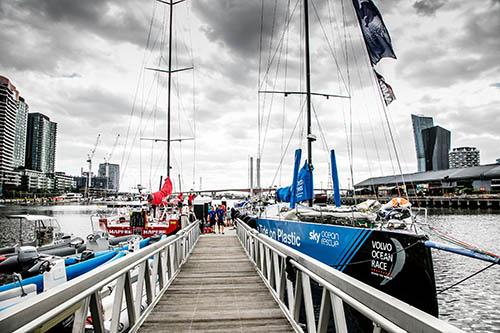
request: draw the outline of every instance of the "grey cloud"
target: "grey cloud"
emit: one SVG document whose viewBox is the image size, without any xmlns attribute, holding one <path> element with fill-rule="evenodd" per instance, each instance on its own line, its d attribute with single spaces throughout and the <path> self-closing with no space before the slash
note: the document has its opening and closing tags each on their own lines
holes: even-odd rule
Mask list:
<svg viewBox="0 0 500 333">
<path fill-rule="evenodd" d="M 433 87 L 447 87 L 454 84 L 481 77 L 485 75 L 490 75 L 499 69 L 498 55 L 500 51 L 500 40 L 497 35 L 500 30 L 500 2 L 496 2 L 476 13 L 467 13 L 462 34 L 442 32 L 450 42 L 444 43 L 435 43 L 431 46 L 423 39 L 415 39 L 414 47 L 403 53 L 397 65 L 397 72 L 408 79 L 415 85 L 421 85 Z"/>
<path fill-rule="evenodd" d="M 74 72 L 72 73 L 66 74 L 62 74 L 61 77 L 64 78 L 81 78 L 82 76 L 81 74 Z"/>
<path fill-rule="evenodd" d="M 418 1 L 417 1 L 413 4 L 413 8 L 416 9 L 417 14 L 424 16 L 428 16 L 435 15 L 436 11 L 446 4 L 447 0 L 420 0 Z"/>
<path fill-rule="evenodd" d="M 258 57 L 260 32 L 261 3 L 257 1 L 239 1 L 223 0 L 215 1 L 204 0 L 193 3 L 193 9 L 206 23 L 202 30 L 209 40 L 216 42 L 220 42 L 240 56 Z M 273 12 L 273 4 L 270 2 L 265 2 L 264 12 L 266 16 Z M 264 38 L 270 35 L 272 28 L 270 22 L 263 27 Z M 265 19 L 265 22 L 270 21 Z"/>
<path fill-rule="evenodd" d="M 43 25 L 49 23 L 77 27 L 80 33 L 85 31 L 93 33 L 105 39 L 130 42 L 140 45 L 144 44 L 144 33 L 147 29 L 147 21 L 144 16 L 144 13 L 139 10 L 136 10 L 141 7 L 132 1 L 121 1 L 115 4 L 113 1 L 91 0 L 82 1 L 64 0 L 27 0 L 12 6 L 21 12 L 20 14 L 28 19 L 26 23 L 43 21 Z"/>
<path fill-rule="evenodd" d="M 104 50 L 97 50 L 88 46 L 95 42 L 95 37 L 116 42 L 127 42 L 143 46 L 145 39 L 145 33 L 148 21 L 143 13 L 133 6 L 139 6 L 133 1 L 120 1 L 119 6 L 110 1 L 91 0 L 87 1 L 53 0 L 28 0 L 24 1 L 0 1 L 0 42 L 10 46 L 1 50 L 0 61 L 4 67 L 27 71 L 31 70 L 45 73 L 51 75 L 61 75 L 52 73 L 59 71 L 63 62 L 79 62 L 98 57 Z"/>
</svg>

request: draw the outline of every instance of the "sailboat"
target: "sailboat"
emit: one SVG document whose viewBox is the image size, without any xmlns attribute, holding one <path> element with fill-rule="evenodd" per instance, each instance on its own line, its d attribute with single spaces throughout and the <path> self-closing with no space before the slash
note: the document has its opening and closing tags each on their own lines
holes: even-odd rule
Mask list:
<svg viewBox="0 0 500 333">
<path fill-rule="evenodd" d="M 415 228 L 416 215 L 407 198 L 397 198 L 382 206 L 374 201 L 365 202 L 355 206 L 341 206 L 335 151 L 331 149 L 330 158 L 335 205 L 321 206 L 314 204 L 313 167 L 313 147 L 316 137 L 312 131 L 312 96 L 317 95 L 336 98 L 338 95 L 317 94 L 311 91 L 310 39 L 309 26 L 309 0 L 302 0 L 303 42 L 305 91 L 297 92 L 289 91 L 277 92 L 285 95 L 298 94 L 305 96 L 305 103 L 306 120 L 304 137 L 307 141 L 306 160 L 302 162 L 302 149 L 296 149 L 292 186 L 276 189 L 276 203 L 263 206 L 256 204 L 250 204 L 251 209 L 242 208 L 240 217 L 262 233 L 387 293 L 435 316 L 439 315 L 431 250 L 425 244 L 429 237 Z M 353 0 L 354 10 L 361 22 L 378 25 L 376 32 L 360 27 L 361 32 L 366 29 L 370 36 L 364 35 L 370 57 L 370 37 L 383 38 L 387 31 L 380 33 L 381 26 L 385 30 L 380 14 L 371 0 Z M 391 57 L 393 53 L 392 48 L 388 49 L 391 40 L 386 38 L 379 46 L 378 53 L 380 57 Z M 273 91 L 260 91 L 260 93 L 276 93 Z"/>
<path fill-rule="evenodd" d="M 146 238 L 157 234 L 170 235 L 176 233 L 182 228 L 182 223 L 189 218 L 193 218 L 192 212 L 183 211 L 182 198 L 171 198 L 173 191 L 173 184 L 171 178 L 171 171 L 172 167 L 171 158 L 171 142 L 179 142 L 195 139 L 190 137 L 180 138 L 171 138 L 172 88 L 172 74 L 189 70 L 193 70 L 195 66 L 177 69 L 173 69 L 173 23 L 174 7 L 185 1 L 167 1 L 157 0 L 158 3 L 169 6 L 168 31 L 168 67 L 165 69 L 161 68 L 145 67 L 145 70 L 152 71 L 159 75 L 167 74 L 167 101 L 166 124 L 166 138 L 146 137 L 141 137 L 140 141 L 166 142 L 166 176 L 163 183 L 158 191 L 141 196 L 141 205 L 121 211 L 112 215 L 103 215 L 98 218 L 98 228 L 106 231 L 113 236 L 121 236 L 135 234 L 141 235 Z M 154 14 L 151 20 L 154 21 Z M 160 64 L 162 59 L 160 55 Z M 181 180 L 179 175 L 179 184 Z"/>
</svg>

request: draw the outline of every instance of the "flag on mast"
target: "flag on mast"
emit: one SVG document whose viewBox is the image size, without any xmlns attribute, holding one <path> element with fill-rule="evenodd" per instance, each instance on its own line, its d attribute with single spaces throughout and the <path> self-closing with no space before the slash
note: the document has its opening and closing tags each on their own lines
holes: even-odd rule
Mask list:
<svg viewBox="0 0 500 333">
<path fill-rule="evenodd" d="M 396 56 L 393 50 L 390 36 L 378 9 L 371 0 L 353 0 L 353 3 L 360 25 L 370 58 L 372 65 L 376 65 L 380 59 L 385 57 L 396 58 Z"/>
<path fill-rule="evenodd" d="M 396 99 L 392 87 L 385 81 L 384 77 L 374 70 L 379 86 L 380 90 L 382 93 L 384 100 L 384 101 L 387 106 Z"/>
</svg>

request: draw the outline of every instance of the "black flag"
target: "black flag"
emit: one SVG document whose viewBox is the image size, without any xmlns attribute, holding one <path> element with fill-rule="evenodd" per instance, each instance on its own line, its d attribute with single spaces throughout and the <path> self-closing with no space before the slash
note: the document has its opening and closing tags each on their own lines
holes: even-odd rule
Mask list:
<svg viewBox="0 0 500 333">
<path fill-rule="evenodd" d="M 381 75 L 374 70 L 381 91 L 386 105 L 388 105 L 393 101 L 396 99 L 392 88 L 389 84 L 385 82 L 385 80 L 382 75 Z"/>
<path fill-rule="evenodd" d="M 381 58 L 386 57 L 396 58 L 395 54 L 392 47 L 390 36 L 379 11 L 375 5 L 371 0 L 353 0 L 353 4 L 356 12 L 371 61 L 374 66 Z"/>
</svg>

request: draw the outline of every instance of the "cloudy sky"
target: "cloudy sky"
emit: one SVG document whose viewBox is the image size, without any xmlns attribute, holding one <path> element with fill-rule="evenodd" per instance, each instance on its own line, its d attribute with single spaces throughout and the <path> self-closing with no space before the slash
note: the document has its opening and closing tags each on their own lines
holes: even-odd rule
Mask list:
<svg viewBox="0 0 500 333">
<path fill-rule="evenodd" d="M 348 141 L 352 143 L 353 178 L 355 183 L 368 177 L 396 173 L 398 159 L 404 172 L 416 172 L 416 161 L 410 114 L 417 113 L 434 117 L 435 123 L 452 131 L 452 147 L 475 146 L 481 150 L 481 163 L 493 163 L 499 156 L 500 126 L 500 1 L 434 0 L 375 0 L 390 32 L 397 59 L 382 59 L 376 68 L 393 87 L 397 98 L 384 112 L 370 72 L 357 27 L 354 23 L 351 1 L 346 0 L 313 0 L 310 7 L 312 90 L 323 93 L 349 95 L 352 99 L 314 97 L 313 131 L 317 136 L 314 158 L 316 187 L 328 184 L 328 149 L 336 148 L 342 188 L 352 181 L 349 164 Z M 165 137 L 166 75 L 143 68 L 165 68 L 168 64 L 166 35 L 163 28 L 168 22 L 168 7 L 152 0 L 17 0 L 0 2 L 0 74 L 9 77 L 30 105 L 30 111 L 44 113 L 58 124 L 56 170 L 78 176 L 98 133 L 102 136 L 93 164 L 102 163 L 119 133 L 120 139 L 111 160 L 122 166 L 122 191 L 139 183 L 157 188 L 160 175 L 165 175 L 165 144 L 140 141 L 139 137 Z M 203 188 L 247 187 L 248 183 L 248 157 L 257 155 L 259 147 L 262 155 L 262 186 L 290 183 L 293 149 L 305 145 L 301 96 L 258 94 L 258 90 L 304 90 L 301 33 L 301 0 L 259 1 L 237 0 L 189 0 L 175 6 L 173 68 L 194 66 L 196 70 L 176 73 L 172 92 L 172 137 L 197 137 L 195 142 L 172 143 L 173 174 L 177 185 L 179 173 L 183 189 L 200 186 L 200 176 Z M 397 158 L 391 146 L 386 114 L 396 143 Z"/>
</svg>

